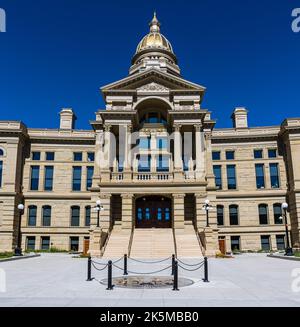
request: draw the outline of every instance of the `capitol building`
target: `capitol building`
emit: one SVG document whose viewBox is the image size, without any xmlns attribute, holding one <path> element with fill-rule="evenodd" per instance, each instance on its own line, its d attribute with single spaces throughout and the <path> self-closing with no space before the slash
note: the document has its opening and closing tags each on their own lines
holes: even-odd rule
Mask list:
<svg viewBox="0 0 300 327">
<path fill-rule="evenodd" d="M 300 118 L 287 118 L 276 126 L 260 127 L 248 127 L 248 110 L 243 107 L 232 108 L 228 115 L 232 120 L 232 128 L 215 128 L 215 114 L 201 105 L 206 88 L 183 78 L 172 45 L 161 32 L 160 22 L 154 14 L 149 32 L 139 43 L 131 62 L 128 76 L 100 88 L 106 105 L 90 116 L 90 130 L 76 130 L 76 117 L 72 108 L 63 108 L 60 112 L 59 129 L 31 128 L 20 121 L 0 121 L 0 252 L 12 251 L 18 246 L 27 251 L 51 249 L 89 253 L 94 256 L 117 257 L 126 253 L 133 257 L 166 257 L 172 254 L 183 257 L 192 257 L 237 251 L 282 250 L 286 245 L 285 223 L 282 203 L 287 202 L 289 206 L 287 214 L 289 233 L 292 246 L 300 248 Z"/>
</svg>

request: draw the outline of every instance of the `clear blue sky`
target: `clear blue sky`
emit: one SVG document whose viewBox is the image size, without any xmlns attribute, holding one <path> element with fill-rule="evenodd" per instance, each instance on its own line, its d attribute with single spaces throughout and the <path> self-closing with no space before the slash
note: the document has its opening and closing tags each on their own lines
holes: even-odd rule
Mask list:
<svg viewBox="0 0 300 327">
<path fill-rule="evenodd" d="M 248 108 L 250 126 L 277 125 L 286 117 L 300 117 L 300 33 L 293 33 L 291 27 L 293 8 L 300 7 L 300 0 L 193 0 L 152 1 L 90 0 L 0 0 L 0 7 L 6 10 L 7 22 L 7 32 L 0 35 L 0 120 L 21 120 L 30 127 L 57 128 L 59 123 L 58 113 L 62 107 L 72 107 L 78 116 L 77 128 L 90 128 L 88 121 L 94 118 L 95 110 L 105 107 L 99 91 L 101 86 L 125 77 L 128 73 L 131 58 L 139 41 L 148 31 L 148 24 L 155 9 L 162 24 L 162 32 L 171 42 L 179 60 L 183 77 L 208 88 L 202 107 L 212 111 L 218 127 L 231 127 L 230 116 L 235 106 L 244 106 Z"/>
</svg>

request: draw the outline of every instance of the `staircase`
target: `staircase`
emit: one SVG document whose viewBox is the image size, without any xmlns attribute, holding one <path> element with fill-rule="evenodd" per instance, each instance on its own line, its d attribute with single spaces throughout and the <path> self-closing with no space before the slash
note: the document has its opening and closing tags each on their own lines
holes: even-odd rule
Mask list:
<svg viewBox="0 0 300 327">
<path fill-rule="evenodd" d="M 182 257 L 201 257 L 203 256 L 194 227 L 192 224 L 190 225 L 185 225 L 185 229 L 181 231 L 175 230 L 175 235 L 177 251 L 177 255 L 179 258 Z"/>
<path fill-rule="evenodd" d="M 131 232 L 131 230 L 122 230 L 120 226 L 115 226 L 112 231 L 110 235 L 109 239 L 104 251 L 103 258 L 111 259 L 112 258 L 118 258 L 125 254 L 128 254 L 128 248 L 130 240 Z"/>
<path fill-rule="evenodd" d="M 140 229 L 136 228 L 134 231 L 132 244 L 131 249 L 130 257 L 137 258 L 166 258 L 170 256 L 175 253 L 173 233 L 171 228 L 164 228 L 160 229 L 158 228 L 144 229 Z"/>
</svg>

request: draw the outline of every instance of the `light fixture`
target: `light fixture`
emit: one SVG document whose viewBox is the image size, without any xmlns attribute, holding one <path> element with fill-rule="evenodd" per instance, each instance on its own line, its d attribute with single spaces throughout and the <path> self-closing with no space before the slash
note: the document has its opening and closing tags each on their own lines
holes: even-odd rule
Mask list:
<svg viewBox="0 0 300 327">
<path fill-rule="evenodd" d="M 206 205 L 209 205 L 210 201 L 209 199 L 206 199 L 205 202 Z"/>
<path fill-rule="evenodd" d="M 24 210 L 24 205 L 22 204 L 18 204 L 18 206 L 17 206 L 19 210 Z"/>
<path fill-rule="evenodd" d="M 99 206 L 101 205 L 101 200 L 99 198 L 96 202 L 96 205 Z"/>
<path fill-rule="evenodd" d="M 282 209 L 286 210 L 288 207 L 288 205 L 285 201 L 284 204 L 283 202 L 281 206 L 282 208 Z"/>
</svg>

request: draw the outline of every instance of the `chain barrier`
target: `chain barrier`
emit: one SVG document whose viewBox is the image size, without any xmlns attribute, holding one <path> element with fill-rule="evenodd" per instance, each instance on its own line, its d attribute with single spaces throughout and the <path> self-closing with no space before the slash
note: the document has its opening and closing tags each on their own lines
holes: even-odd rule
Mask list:
<svg viewBox="0 0 300 327">
<path fill-rule="evenodd" d="M 108 264 L 104 263 L 103 263 L 92 260 L 92 262 L 99 265 L 103 265 L 103 266 Z M 117 263 L 121 261 L 121 259 L 122 261 L 124 257 L 123 256 L 121 257 L 117 260 L 116 260 L 111 263 Z"/>
<path fill-rule="evenodd" d="M 145 273 L 140 272 L 136 272 L 128 270 L 128 273 L 142 275 L 149 275 L 158 273 L 166 270 L 171 268 L 172 266 L 173 265 L 169 265 L 169 266 L 159 270 L 150 272 L 143 272 Z M 114 267 L 120 270 L 122 270 L 124 269 L 114 264 L 113 265 Z"/>
<path fill-rule="evenodd" d="M 102 271 L 106 269 L 108 265 L 107 263 L 102 269 L 101 267 L 101 269 L 96 267 L 94 264 L 94 262 L 92 262 L 92 266 L 98 271 Z"/>
<path fill-rule="evenodd" d="M 192 267 L 197 266 L 201 264 L 204 264 L 204 260 L 195 264 L 189 264 L 184 262 L 177 258 L 177 261 L 186 266 L 188 266 Z"/>
<path fill-rule="evenodd" d="M 178 263 L 178 267 L 179 267 L 186 271 L 192 271 L 190 272 L 195 271 L 203 267 L 204 263 L 200 263 L 202 264 L 198 267 L 193 269 L 189 269 L 184 267 L 179 264 Z"/>
<path fill-rule="evenodd" d="M 164 262 L 171 259 L 172 257 L 171 255 L 170 257 L 157 261 L 144 261 L 136 259 L 129 257 L 127 258 L 129 259 L 136 262 L 140 263 L 149 264 L 155 264 L 159 263 Z"/>
</svg>

